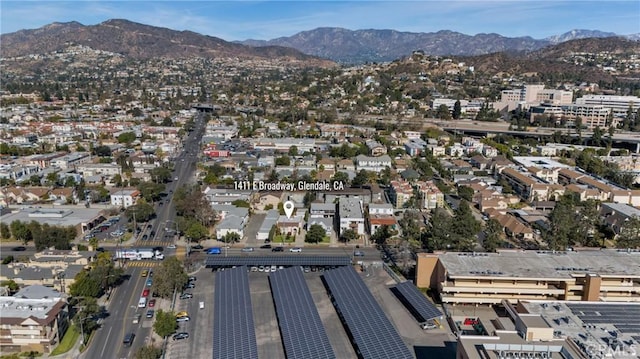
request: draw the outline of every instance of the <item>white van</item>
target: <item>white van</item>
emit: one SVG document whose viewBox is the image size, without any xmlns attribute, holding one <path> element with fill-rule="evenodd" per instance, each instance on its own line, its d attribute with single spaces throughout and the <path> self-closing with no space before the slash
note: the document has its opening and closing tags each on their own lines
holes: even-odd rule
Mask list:
<svg viewBox="0 0 640 359">
<path fill-rule="evenodd" d="M 139 301 L 138 306 L 140 308 L 145 308 L 147 304 L 147 298 L 143 297 L 141 297 Z"/>
<path fill-rule="evenodd" d="M 199 309 L 204 309 L 205 305 L 204 301 L 200 301 L 199 304 Z"/>
</svg>

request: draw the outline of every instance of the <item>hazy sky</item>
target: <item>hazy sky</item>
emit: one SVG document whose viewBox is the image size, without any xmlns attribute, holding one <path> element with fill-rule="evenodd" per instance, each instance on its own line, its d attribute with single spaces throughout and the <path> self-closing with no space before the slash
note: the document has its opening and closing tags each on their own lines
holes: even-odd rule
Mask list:
<svg viewBox="0 0 640 359">
<path fill-rule="evenodd" d="M 447 29 L 471 35 L 479 33 L 496 33 L 506 36 L 529 36 L 541 38 L 575 29 L 594 29 L 622 34 L 640 33 L 640 0 L 616 1 L 601 0 L 597 1 L 550 1 L 546 0 L 522 1 L 461 0 L 439 1 L 424 0 L 420 1 L 317 1 L 313 0 L 295 1 L 213 1 L 209 0 L 193 1 L 105 1 L 91 0 L 61 1 L 12 1 L 0 0 L 0 32 L 4 33 L 36 28 L 54 22 L 77 21 L 86 25 L 93 25 L 112 18 L 121 18 L 146 24 L 180 30 L 189 30 L 227 40 L 270 39 L 320 27 L 341 27 L 353 30 L 362 29 L 389 29 L 414 32 L 432 32 Z"/>
</svg>

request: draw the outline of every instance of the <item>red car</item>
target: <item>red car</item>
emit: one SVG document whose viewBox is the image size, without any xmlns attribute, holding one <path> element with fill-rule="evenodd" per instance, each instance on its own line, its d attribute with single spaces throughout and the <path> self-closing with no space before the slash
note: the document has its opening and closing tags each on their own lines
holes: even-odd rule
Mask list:
<svg viewBox="0 0 640 359">
<path fill-rule="evenodd" d="M 142 297 L 147 297 L 149 294 L 149 289 L 144 289 L 142 293 Z"/>
<path fill-rule="evenodd" d="M 150 308 L 155 306 L 156 301 L 155 299 L 151 299 L 148 304 L 148 308 L 149 306 Z"/>
</svg>

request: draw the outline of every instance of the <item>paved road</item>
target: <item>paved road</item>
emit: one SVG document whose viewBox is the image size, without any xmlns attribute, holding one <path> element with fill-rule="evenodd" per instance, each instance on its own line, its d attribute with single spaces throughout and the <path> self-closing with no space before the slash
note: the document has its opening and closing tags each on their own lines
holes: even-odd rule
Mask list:
<svg viewBox="0 0 640 359">
<path fill-rule="evenodd" d="M 282 252 L 274 252 L 269 249 L 261 249 L 258 247 L 254 247 L 254 252 L 242 252 L 241 248 L 223 248 L 222 253 L 218 256 L 267 256 L 276 255 L 280 256 L 284 255 L 293 256 L 320 256 L 327 255 L 331 256 L 342 255 L 353 255 L 354 250 L 361 251 L 366 255 L 363 257 L 356 257 L 365 260 L 380 260 L 380 252 L 374 247 L 359 248 L 357 249 L 353 246 L 323 247 L 302 247 L 302 253 L 292 253 L 288 251 L 288 248 L 294 248 L 293 244 L 289 246 L 285 245 L 285 250 Z"/>
<path fill-rule="evenodd" d="M 152 320 L 144 318 L 147 308 L 138 309 L 137 305 L 142 292 L 145 287 L 145 278 L 140 277 L 143 269 L 148 268 L 146 264 L 155 264 L 150 262 L 140 263 L 132 262 L 126 271 L 131 277 L 115 290 L 107 309 L 110 315 L 105 320 L 102 327 L 94 337 L 82 358 L 132 358 L 137 350 L 146 344 L 152 333 Z M 196 119 L 196 127 L 184 141 L 185 145 L 182 153 L 176 158 L 174 174 L 174 180 L 167 185 L 167 190 L 170 194 L 165 200 L 163 205 L 156 204 L 157 217 L 151 226 L 151 230 L 155 231 L 155 238 L 145 241 L 138 240 L 132 245 L 138 247 L 146 247 L 160 243 L 167 245 L 174 242 L 174 236 L 165 236 L 165 227 L 175 228 L 175 220 L 176 214 L 171 195 L 176 189 L 190 180 L 195 170 L 199 146 L 206 124 L 201 117 Z M 129 332 L 134 332 L 136 336 L 133 343 L 129 348 L 122 345 L 124 335 Z M 139 324 L 131 323 L 136 313 L 143 314 Z M 144 264 L 140 267 L 136 264 Z M 168 251 L 167 255 L 173 254 Z M 148 229 L 146 233 L 151 233 Z"/>
<path fill-rule="evenodd" d="M 24 246 L 16 241 L 15 243 L 11 244 L 3 244 L 0 248 L 0 259 L 3 259 L 9 256 L 13 256 L 15 258 L 26 256 L 31 258 L 36 253 L 35 246 Z M 16 251 L 13 249 L 17 247 L 25 247 L 25 251 Z"/>
</svg>

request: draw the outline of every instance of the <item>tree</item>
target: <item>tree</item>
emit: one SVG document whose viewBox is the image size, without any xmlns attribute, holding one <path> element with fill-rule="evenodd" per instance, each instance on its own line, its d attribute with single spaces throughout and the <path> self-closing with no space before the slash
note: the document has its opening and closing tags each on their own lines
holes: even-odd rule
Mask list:
<svg viewBox="0 0 640 359">
<path fill-rule="evenodd" d="M 148 346 L 144 346 L 139 348 L 135 353 L 134 359 L 157 359 L 161 358 L 162 354 L 162 349 L 151 345 Z M 175 322 L 175 317 L 174 320 Z"/>
<path fill-rule="evenodd" d="M 419 224 L 419 212 L 414 210 L 408 210 L 404 212 L 402 218 L 398 221 L 402 234 L 402 238 L 408 241 L 415 241 L 421 239 L 421 230 Z"/>
<path fill-rule="evenodd" d="M 286 155 L 282 155 L 284 156 L 277 157 L 275 160 L 275 165 L 278 166 L 290 166 L 290 158 Z"/>
<path fill-rule="evenodd" d="M 497 220 L 492 218 L 487 223 L 486 227 L 484 231 L 484 238 L 483 245 L 484 249 L 488 252 L 494 252 L 499 246 L 502 241 L 502 239 L 504 232 L 504 228 Z"/>
<path fill-rule="evenodd" d="M 469 202 L 471 202 L 473 198 L 474 192 L 474 191 L 471 187 L 467 186 L 459 186 L 458 189 L 458 195 L 463 199 Z"/>
<path fill-rule="evenodd" d="M 98 146 L 93 149 L 93 154 L 100 157 L 110 157 L 112 154 L 111 148 L 109 146 L 101 145 L 102 146 Z"/>
<path fill-rule="evenodd" d="M 460 100 L 456 100 L 454 104 L 453 113 L 453 118 L 455 119 L 459 119 L 461 116 L 461 104 Z"/>
<path fill-rule="evenodd" d="M 317 224 L 312 224 L 307 232 L 305 236 L 305 242 L 317 244 L 323 240 L 326 234 L 325 230 L 324 229 L 321 225 Z"/>
<path fill-rule="evenodd" d="M 278 228 L 274 223 L 270 229 L 268 236 L 267 242 L 273 242 L 273 241 L 278 233 Z"/>
<path fill-rule="evenodd" d="M 11 233 L 14 239 L 19 241 L 25 244 L 32 240 L 32 234 L 24 222 L 18 221 L 13 221 L 10 225 Z"/>
<path fill-rule="evenodd" d="M 130 222 L 131 222 L 135 215 L 136 221 L 145 222 L 149 220 L 155 216 L 155 210 L 152 205 L 145 202 L 143 202 L 129 207 L 125 210 L 125 214 Z"/>
<path fill-rule="evenodd" d="M 621 229 L 616 241 L 616 246 L 619 248 L 630 248 L 634 249 L 640 247 L 640 217 L 634 216 L 627 221 Z"/>
<path fill-rule="evenodd" d="M 291 146 L 288 151 L 288 155 L 293 157 L 298 156 L 298 150 L 297 146 L 293 145 L 295 146 Z"/>
<path fill-rule="evenodd" d="M 345 243 L 347 243 L 358 239 L 360 237 L 359 236 L 355 230 L 351 229 L 345 229 L 341 231 L 340 240 L 341 241 Z"/>
<path fill-rule="evenodd" d="M 161 199 L 161 193 L 166 189 L 165 185 L 161 183 L 147 182 L 141 182 L 137 185 L 137 189 L 139 190 L 142 197 L 145 201 L 149 202 L 153 202 L 157 201 Z"/>
<path fill-rule="evenodd" d="M 133 132 L 125 132 L 118 135 L 117 139 L 119 143 L 123 143 L 127 145 L 129 145 L 136 140 L 136 134 Z"/>
<path fill-rule="evenodd" d="M 188 281 L 188 277 L 181 263 L 177 257 L 170 257 L 163 261 L 160 266 L 156 267 L 154 274 L 153 287 L 152 285 L 153 292 L 164 298 L 172 297 L 174 290 L 181 290 Z"/>
<path fill-rule="evenodd" d="M 181 228 L 185 228 L 184 233 L 187 238 L 191 240 L 199 241 L 204 238 L 205 238 L 209 235 L 209 231 L 207 228 L 197 221 L 192 219 L 185 219 L 185 226 L 181 226 Z M 185 217 L 180 217 L 183 218 Z"/>
<path fill-rule="evenodd" d="M 371 236 L 371 240 L 378 245 L 384 245 L 387 239 L 391 238 L 393 234 L 391 229 L 390 226 L 386 225 L 382 225 L 376 229 L 375 233 Z"/>
<path fill-rule="evenodd" d="M 164 338 L 174 333 L 179 328 L 178 324 L 176 320 L 175 313 L 171 311 L 165 311 L 159 308 L 156 313 L 156 317 L 153 326 L 155 333 Z"/>
<path fill-rule="evenodd" d="M 447 105 L 443 104 L 437 108 L 436 115 L 436 117 L 445 120 L 450 120 L 451 118 L 451 114 Z"/>
<path fill-rule="evenodd" d="M 556 204 L 553 210 L 549 216 L 549 228 L 543 232 L 543 236 L 549 248 L 555 250 L 565 250 L 568 246 L 574 244 L 579 237 L 579 233 L 577 228 L 579 224 L 576 221 L 576 214 L 575 205 L 572 200 L 572 199 L 567 196 L 563 196 Z"/>
<path fill-rule="evenodd" d="M 0 222 L 0 238 L 5 240 L 11 238 L 11 234 L 9 226 L 8 224 L 4 222 Z"/>
<path fill-rule="evenodd" d="M 353 187 L 360 187 L 368 183 L 369 181 L 369 175 L 368 171 L 364 170 L 360 170 L 353 179 L 351 183 Z"/>
<path fill-rule="evenodd" d="M 158 167 L 154 168 L 149 172 L 151 176 L 153 182 L 158 183 L 168 183 L 172 176 L 171 170 L 167 167 L 161 166 L 162 167 Z"/>
<path fill-rule="evenodd" d="M 11 295 L 19 290 L 19 285 L 12 279 L 8 280 L 5 280 L 1 282 L 0 283 L 0 287 L 7 287 L 9 291 L 10 295 Z"/>
<path fill-rule="evenodd" d="M 227 232 L 223 238 L 223 241 L 228 244 L 229 243 L 236 243 L 240 241 L 240 235 L 236 232 Z"/>
</svg>

